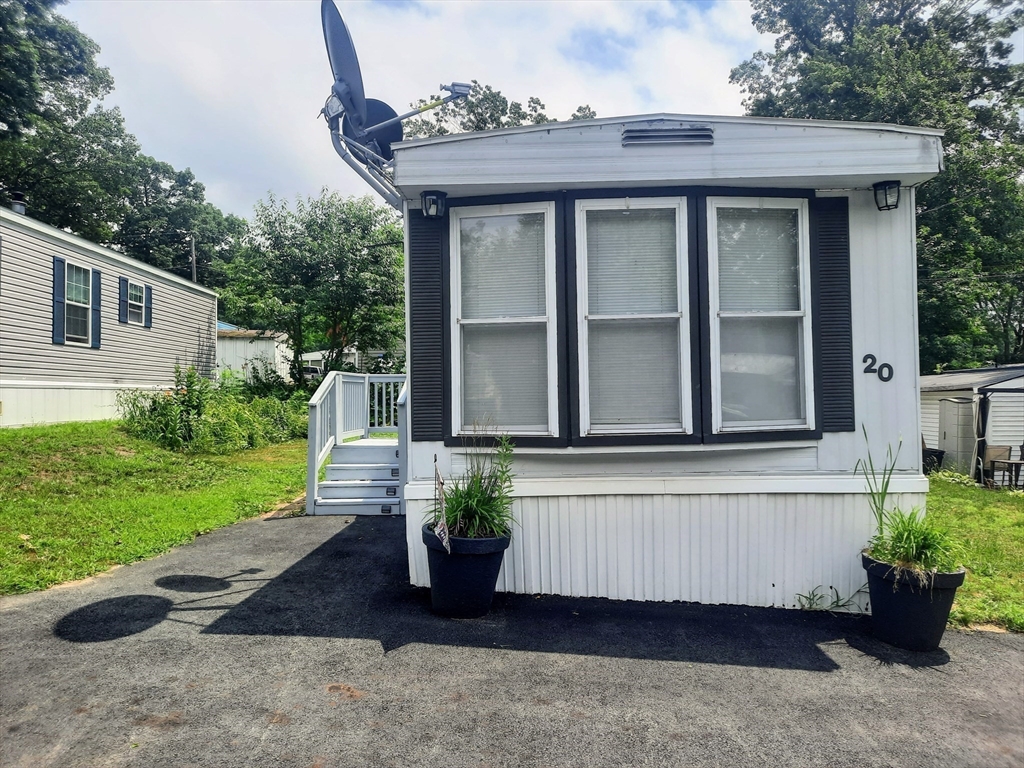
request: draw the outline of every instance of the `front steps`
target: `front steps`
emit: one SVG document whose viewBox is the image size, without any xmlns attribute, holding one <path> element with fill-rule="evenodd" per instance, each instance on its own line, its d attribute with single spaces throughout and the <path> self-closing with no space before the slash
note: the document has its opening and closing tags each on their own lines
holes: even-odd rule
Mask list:
<svg viewBox="0 0 1024 768">
<path fill-rule="evenodd" d="M 403 514 L 399 476 L 398 441 L 393 438 L 368 438 L 341 444 L 332 449 L 330 462 L 326 467 L 326 477 L 318 483 L 313 514 L 368 515 L 394 515 Z"/>
</svg>

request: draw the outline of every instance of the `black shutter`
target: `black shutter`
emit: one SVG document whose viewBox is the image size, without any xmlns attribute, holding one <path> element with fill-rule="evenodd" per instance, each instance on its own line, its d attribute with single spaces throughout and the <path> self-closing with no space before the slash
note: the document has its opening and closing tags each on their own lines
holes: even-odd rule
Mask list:
<svg viewBox="0 0 1024 768">
<path fill-rule="evenodd" d="M 101 272 L 93 269 L 92 274 L 91 307 L 91 348 L 100 349 L 101 341 Z"/>
<path fill-rule="evenodd" d="M 441 441 L 444 437 L 444 340 L 443 273 L 442 266 L 445 219 L 425 219 L 420 211 L 410 210 L 408 214 L 409 240 L 409 264 L 410 362 L 411 436 L 414 441 Z"/>
<path fill-rule="evenodd" d="M 119 277 L 119 310 L 118 319 L 119 323 L 128 323 L 128 279 L 124 277 Z"/>
<path fill-rule="evenodd" d="M 813 325 L 815 329 L 816 381 L 819 423 L 823 432 L 856 431 L 856 423 L 853 378 L 854 374 L 851 314 L 850 240 L 849 227 L 848 197 L 811 199 L 811 224 L 812 258 L 817 267 L 814 288 Z"/>
<path fill-rule="evenodd" d="M 144 327 L 148 328 L 152 326 L 152 290 L 151 286 L 147 285 L 144 288 Z"/>
<path fill-rule="evenodd" d="M 53 305 L 52 330 L 52 343 L 63 345 L 65 341 L 65 303 L 66 281 L 66 264 L 65 259 L 58 257 L 53 257 L 53 280 L 52 301 Z"/>
</svg>

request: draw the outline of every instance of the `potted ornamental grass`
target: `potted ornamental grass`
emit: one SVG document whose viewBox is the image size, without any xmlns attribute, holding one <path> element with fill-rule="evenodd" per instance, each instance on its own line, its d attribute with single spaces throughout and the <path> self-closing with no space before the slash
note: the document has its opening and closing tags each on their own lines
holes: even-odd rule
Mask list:
<svg viewBox="0 0 1024 768">
<path fill-rule="evenodd" d="M 887 451 L 885 464 L 879 471 L 868 453 L 868 459 L 859 461 L 856 467 L 864 473 L 869 492 L 869 501 L 875 520 L 875 533 L 862 554 L 862 564 L 867 573 L 873 632 L 878 639 L 895 646 L 914 651 L 931 651 L 939 647 L 957 590 L 964 582 L 965 570 L 961 565 L 962 547 L 948 532 L 931 521 L 917 508 L 906 511 L 888 505 L 888 490 L 900 448 L 893 452 L 890 445 Z"/>
<path fill-rule="evenodd" d="M 464 475 L 445 483 L 435 469 L 436 490 L 434 507 L 428 512 L 430 520 L 422 527 L 423 542 L 427 546 L 432 608 L 435 613 L 452 618 L 473 618 L 485 615 L 490 608 L 505 550 L 509 547 L 513 524 L 512 501 L 512 472 L 513 444 L 507 435 L 499 435 L 490 446 L 482 446 L 483 438 L 475 441 L 468 454 L 468 468 Z"/>
</svg>

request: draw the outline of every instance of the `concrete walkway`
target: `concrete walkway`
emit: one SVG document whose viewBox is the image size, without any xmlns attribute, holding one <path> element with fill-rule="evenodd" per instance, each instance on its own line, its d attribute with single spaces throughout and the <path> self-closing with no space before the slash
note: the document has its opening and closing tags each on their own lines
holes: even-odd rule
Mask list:
<svg viewBox="0 0 1024 768">
<path fill-rule="evenodd" d="M 820 766 L 979 767 L 1024 766 L 1024 635 L 947 632 L 943 651 L 922 655 L 899 652 L 872 639 L 867 620 L 790 611 L 527 596 L 499 596 L 493 613 L 481 621 L 449 621 L 430 615 L 427 592 L 408 587 L 402 519 L 296 518 L 250 521 L 213 533 L 171 553 L 76 585 L 0 600 L 0 766 L 302 766 Z"/>
</svg>

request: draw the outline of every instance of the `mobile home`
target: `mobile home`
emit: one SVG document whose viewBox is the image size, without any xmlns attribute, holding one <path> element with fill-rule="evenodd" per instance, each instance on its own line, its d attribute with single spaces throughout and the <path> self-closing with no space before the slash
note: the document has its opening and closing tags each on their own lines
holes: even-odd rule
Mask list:
<svg viewBox="0 0 1024 768">
<path fill-rule="evenodd" d="M 215 362 L 217 298 L 215 292 L 174 275 L 35 220 L 23 214 L 0 209 L 0 427 L 116 418 L 116 392 L 126 389 L 155 389 L 173 386 L 175 366 L 194 366 L 203 376 L 212 376 Z"/>
<path fill-rule="evenodd" d="M 426 586 L 429 579 L 420 530 L 434 497 L 434 462 L 445 477 L 463 471 L 474 431 L 480 423 L 510 434 L 516 443 L 515 511 L 519 521 L 497 585 L 501 591 L 790 607 L 815 586 L 851 597 L 865 581 L 858 555 L 873 531 L 864 480 L 853 471 L 858 460 L 919 433 L 914 189 L 942 170 L 940 131 L 891 125 L 661 114 L 538 125 L 395 143 L 392 179 L 405 207 L 408 372 L 398 451 L 411 583 Z M 903 450 L 890 489 L 901 506 L 924 506 L 927 487 L 918 450 Z"/>
</svg>

